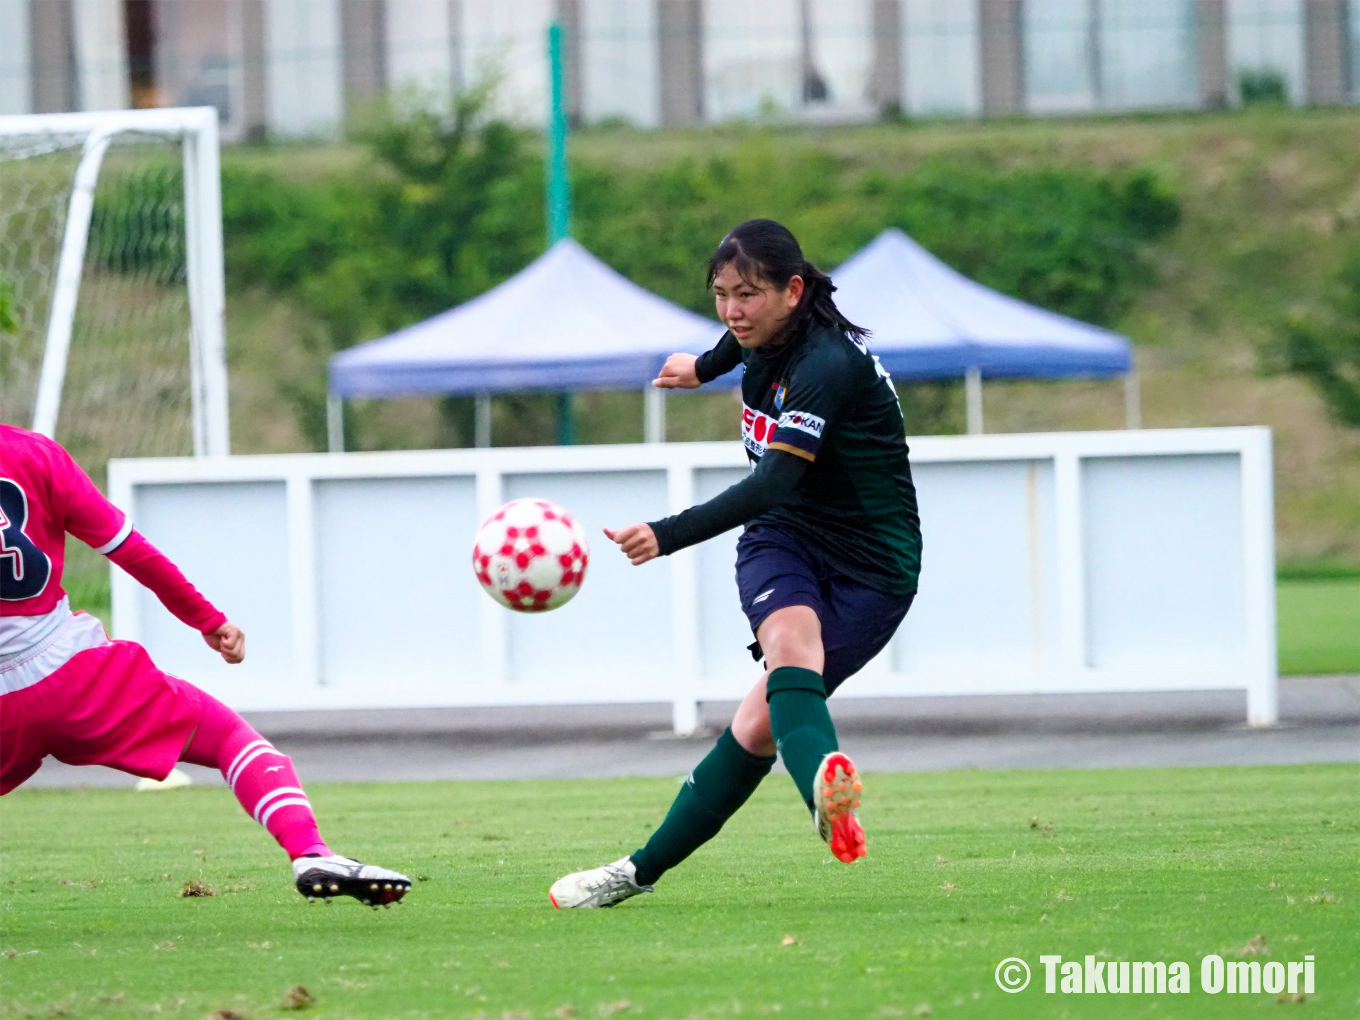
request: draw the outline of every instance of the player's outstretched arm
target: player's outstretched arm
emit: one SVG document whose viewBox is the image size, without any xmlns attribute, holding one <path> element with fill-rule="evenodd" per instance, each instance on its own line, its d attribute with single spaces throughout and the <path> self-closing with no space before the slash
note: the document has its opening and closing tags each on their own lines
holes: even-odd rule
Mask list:
<svg viewBox="0 0 1360 1020">
<path fill-rule="evenodd" d="M 750 521 L 788 499 L 804 474 L 808 462 L 802 457 L 771 449 L 765 454 L 753 473 L 706 502 L 674 516 L 650 523 L 638 523 L 616 530 L 604 529 L 606 536 L 618 545 L 633 565 L 640 565 L 660 555 L 666 555 L 707 540 Z"/>
<path fill-rule="evenodd" d="M 621 550 L 628 556 L 632 565 L 640 565 L 654 558 L 660 554 L 659 544 L 653 529 L 648 523 L 638 523 L 617 530 L 603 529 L 606 536 L 620 546 Z"/>
<path fill-rule="evenodd" d="M 656 379 L 651 383 L 654 387 L 664 389 L 673 389 L 677 388 L 690 389 L 698 388 L 701 384 L 697 369 L 698 356 L 686 353 L 677 353 L 669 356 Z"/>
<path fill-rule="evenodd" d="M 730 331 L 723 335 L 713 349 L 698 356 L 688 353 L 677 353 L 670 355 L 652 385 L 661 389 L 694 389 L 731 371 L 741 363 L 741 347 Z"/>
<path fill-rule="evenodd" d="M 238 626 L 228 620 L 212 631 L 204 633 L 203 638 L 208 645 L 220 654 L 227 664 L 238 664 L 244 660 L 244 633 Z"/>
</svg>

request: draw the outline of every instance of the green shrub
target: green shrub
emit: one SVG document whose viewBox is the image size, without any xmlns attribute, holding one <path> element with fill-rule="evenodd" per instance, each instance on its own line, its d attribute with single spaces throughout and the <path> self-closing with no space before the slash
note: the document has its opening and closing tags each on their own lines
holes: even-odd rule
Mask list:
<svg viewBox="0 0 1360 1020">
<path fill-rule="evenodd" d="M 183 283 L 186 270 L 184 209 L 182 168 L 176 163 L 158 161 L 123 166 L 111 157 L 105 176 L 96 191 L 87 246 L 87 262 L 114 273 L 146 275 L 161 285 Z"/>
<path fill-rule="evenodd" d="M 1290 313 L 1281 332 L 1278 353 L 1285 369 L 1309 380 L 1319 392 L 1335 420 L 1347 425 L 1360 427 L 1360 243 L 1332 282 L 1318 308 Z"/>
<path fill-rule="evenodd" d="M 4 275 L 0 273 L 0 332 L 14 334 L 18 328 L 14 315 L 14 293 L 13 286 Z"/>
<path fill-rule="evenodd" d="M 1282 105 L 1288 102 L 1287 86 L 1284 77 L 1277 71 L 1271 68 L 1242 70 L 1238 77 L 1238 91 L 1242 106 L 1265 105 Z"/>
</svg>

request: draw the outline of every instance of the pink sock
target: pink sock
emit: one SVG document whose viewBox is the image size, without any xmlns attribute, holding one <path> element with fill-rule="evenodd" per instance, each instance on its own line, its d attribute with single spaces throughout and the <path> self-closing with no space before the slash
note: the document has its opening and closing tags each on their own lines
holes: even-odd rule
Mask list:
<svg viewBox="0 0 1360 1020">
<path fill-rule="evenodd" d="M 203 711 L 197 730 L 180 759 L 191 763 L 220 769 L 244 810 L 271 834 L 292 859 L 312 854 L 330 855 L 331 851 L 321 838 L 312 809 L 289 758 L 278 751 L 234 711 L 204 692 L 199 691 Z"/>
</svg>

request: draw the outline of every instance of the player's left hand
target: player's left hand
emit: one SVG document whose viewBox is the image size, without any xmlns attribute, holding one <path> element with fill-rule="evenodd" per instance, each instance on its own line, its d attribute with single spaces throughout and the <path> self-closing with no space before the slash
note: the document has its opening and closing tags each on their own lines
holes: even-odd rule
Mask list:
<svg viewBox="0 0 1360 1020">
<path fill-rule="evenodd" d="M 620 546 L 624 554 L 628 556 L 633 565 L 639 565 L 659 556 L 659 545 L 654 532 L 650 525 L 645 523 L 639 523 L 614 531 L 603 529 L 606 536 Z"/>
<path fill-rule="evenodd" d="M 238 626 L 228 621 L 213 631 L 203 635 L 205 642 L 222 656 L 227 664 L 239 664 L 244 659 L 244 633 Z"/>
</svg>

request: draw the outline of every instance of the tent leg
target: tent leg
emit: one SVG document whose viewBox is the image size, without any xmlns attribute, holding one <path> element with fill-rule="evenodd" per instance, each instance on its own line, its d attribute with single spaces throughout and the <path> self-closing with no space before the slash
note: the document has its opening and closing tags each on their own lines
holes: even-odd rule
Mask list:
<svg viewBox="0 0 1360 1020">
<path fill-rule="evenodd" d="M 965 392 L 967 431 L 969 435 L 979 435 L 984 433 L 983 416 L 983 401 L 982 380 L 980 369 L 976 367 L 968 367 L 965 372 Z"/>
<path fill-rule="evenodd" d="M 1141 399 L 1139 376 L 1135 368 L 1131 368 L 1124 380 L 1125 411 L 1126 429 L 1136 430 L 1142 428 Z"/>
<path fill-rule="evenodd" d="M 644 443 L 664 443 L 666 439 L 666 391 L 648 384 L 644 390 Z"/>
<path fill-rule="evenodd" d="M 557 413 L 558 423 L 558 439 L 559 445 L 575 445 L 577 441 L 575 412 L 573 396 L 572 392 L 563 392 L 558 395 Z"/>
<path fill-rule="evenodd" d="M 485 392 L 476 394 L 474 406 L 474 444 L 476 448 L 490 448 L 492 444 L 492 399 L 490 394 Z"/>
<path fill-rule="evenodd" d="M 335 394 L 327 394 L 327 432 L 329 453 L 343 453 L 345 448 L 343 410 L 343 397 Z"/>
</svg>

